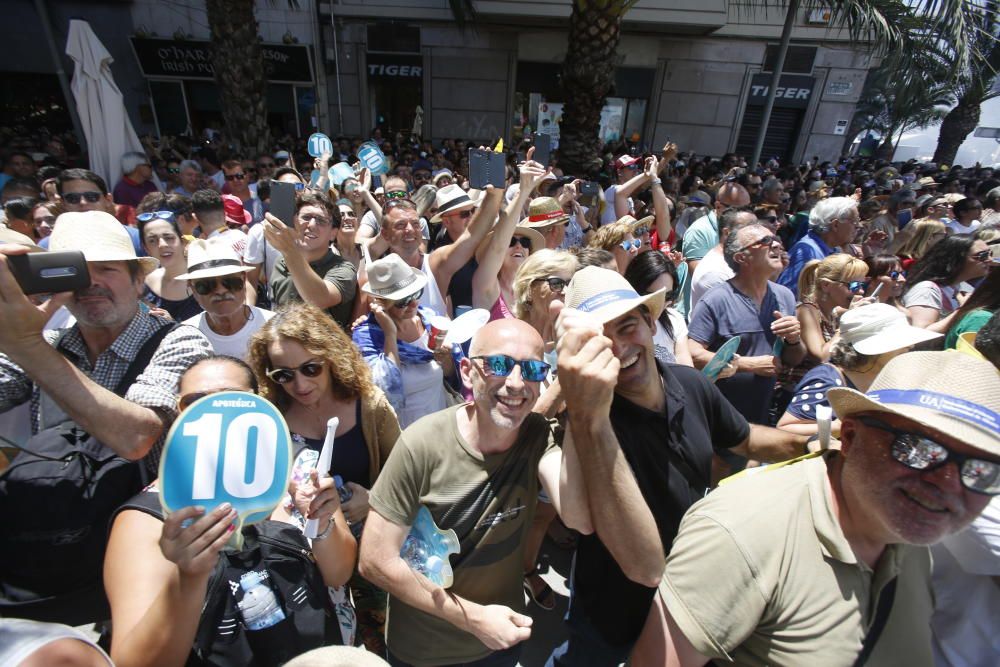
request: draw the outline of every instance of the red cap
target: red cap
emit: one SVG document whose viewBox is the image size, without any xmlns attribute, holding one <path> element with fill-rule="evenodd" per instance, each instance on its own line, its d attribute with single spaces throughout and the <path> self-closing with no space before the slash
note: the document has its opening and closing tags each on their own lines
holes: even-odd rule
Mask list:
<svg viewBox="0 0 1000 667">
<path fill-rule="evenodd" d="M 222 197 L 224 204 L 226 222 L 238 225 L 247 225 L 252 221 L 252 217 L 250 213 L 246 211 L 240 198 L 234 195 L 224 194 Z"/>
<path fill-rule="evenodd" d="M 619 170 L 633 165 L 641 161 L 641 157 L 632 157 L 628 155 L 622 155 L 616 160 L 614 164 L 616 169 Z"/>
</svg>

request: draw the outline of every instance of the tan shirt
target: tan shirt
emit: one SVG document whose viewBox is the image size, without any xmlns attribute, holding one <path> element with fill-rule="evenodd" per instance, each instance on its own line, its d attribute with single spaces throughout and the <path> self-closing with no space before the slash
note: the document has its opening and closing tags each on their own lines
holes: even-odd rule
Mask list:
<svg viewBox="0 0 1000 667">
<path fill-rule="evenodd" d="M 418 420 L 402 433 L 372 489 L 370 499 L 371 509 L 398 526 L 411 526 L 421 505 L 427 507 L 439 529 L 454 529 L 462 549 L 449 559 L 454 570 L 454 582 L 448 591 L 478 604 L 502 604 L 523 613 L 524 605 L 522 586 L 524 541 L 535 511 L 539 489 L 538 465 L 543 455 L 557 447 L 550 421 L 533 412 L 524 420 L 516 443 L 504 453 L 485 455 L 470 446 L 459 433 L 455 412 L 465 406 L 454 406 Z M 402 660 L 419 667 L 470 662 L 486 657 L 492 651 L 475 637 L 444 620 L 414 608 L 393 597 L 390 590 L 387 623 L 387 642 L 392 653 Z"/>
<path fill-rule="evenodd" d="M 874 616 L 881 590 L 892 577 L 898 576 L 895 599 L 888 621 L 865 667 L 882 665 L 933 666 L 929 622 L 934 607 L 930 585 L 930 556 L 927 547 L 891 545 L 883 554 L 874 572 L 856 558 L 834 514 L 825 458 L 816 457 L 772 471 L 763 471 L 721 487 L 688 510 L 668 559 L 660 593 L 673 618 L 693 646 L 704 656 L 732 660 L 736 665 L 773 666 L 848 667 L 854 663 Z"/>
</svg>

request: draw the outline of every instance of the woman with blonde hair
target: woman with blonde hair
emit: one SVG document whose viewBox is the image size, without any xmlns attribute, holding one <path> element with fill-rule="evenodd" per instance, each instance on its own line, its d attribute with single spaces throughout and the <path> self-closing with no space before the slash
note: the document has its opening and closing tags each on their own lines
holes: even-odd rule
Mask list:
<svg viewBox="0 0 1000 667">
<path fill-rule="evenodd" d="M 600 228 L 593 236 L 588 243 L 588 247 L 599 248 L 609 251 L 614 255 L 618 272 L 623 275 L 628 265 L 638 254 L 641 244 L 641 240 L 635 238 L 633 232 L 633 226 L 630 221 L 620 220 Z"/>
<path fill-rule="evenodd" d="M 281 309 L 252 338 L 249 345 L 249 362 L 260 384 L 260 394 L 278 406 L 288 424 L 296 451 L 293 480 L 302 477 L 315 466 L 324 441 L 328 421 L 335 416 L 339 419 L 330 469 L 319 473 L 340 476 L 351 497 L 342 503 L 343 514 L 351 525 L 363 523 L 369 511 L 369 490 L 376 480 L 400 433 L 396 415 L 382 391 L 374 385 L 369 368 L 347 334 L 323 311 L 313 305 L 297 303 Z M 384 651 L 385 594 L 355 575 L 350 581 L 362 637 L 372 651 Z M 360 530 L 354 528 L 355 535 L 360 539 Z"/>
<path fill-rule="evenodd" d="M 913 226 L 913 230 L 906 239 L 894 253 L 900 258 L 903 269 L 908 269 L 914 262 L 918 260 L 934 245 L 948 235 L 947 227 L 941 220 L 927 217 L 915 220 L 909 224 Z"/>
<path fill-rule="evenodd" d="M 867 264 L 862 260 L 843 253 L 837 253 L 820 260 L 814 260 L 806 265 L 799 276 L 798 287 L 800 301 L 795 311 L 801 327 L 801 339 L 807 350 L 806 369 L 828 359 L 832 340 L 841 314 L 861 301 L 866 285 L 865 278 L 869 269 Z"/>
<path fill-rule="evenodd" d="M 432 184 L 425 184 L 416 190 L 411 197 L 412 201 L 416 204 L 418 216 L 429 220 L 436 212 L 435 205 L 436 195 L 438 188 Z"/>
</svg>

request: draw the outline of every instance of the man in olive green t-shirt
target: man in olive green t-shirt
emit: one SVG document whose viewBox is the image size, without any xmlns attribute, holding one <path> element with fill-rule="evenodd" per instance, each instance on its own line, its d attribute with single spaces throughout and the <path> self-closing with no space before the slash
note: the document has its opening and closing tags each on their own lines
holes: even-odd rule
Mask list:
<svg viewBox="0 0 1000 667">
<path fill-rule="evenodd" d="M 531 617 L 523 615 L 522 571 L 524 540 L 535 510 L 540 483 L 560 513 L 567 487 L 560 488 L 561 451 L 555 444 L 549 421 L 533 411 L 546 370 L 541 337 L 530 325 L 512 318 L 487 323 L 473 339 L 469 357 L 461 362 L 462 381 L 473 390 L 473 401 L 426 416 L 404 430 L 372 489 L 359 564 L 361 575 L 390 593 L 386 643 L 394 666 L 475 665 L 488 658 L 490 666 L 515 666 L 522 641 L 530 636 Z M 460 542 L 461 552 L 451 558 L 455 583 L 446 591 L 409 569 L 398 554 L 421 505 L 427 507 L 439 528 L 455 530 Z"/>
</svg>

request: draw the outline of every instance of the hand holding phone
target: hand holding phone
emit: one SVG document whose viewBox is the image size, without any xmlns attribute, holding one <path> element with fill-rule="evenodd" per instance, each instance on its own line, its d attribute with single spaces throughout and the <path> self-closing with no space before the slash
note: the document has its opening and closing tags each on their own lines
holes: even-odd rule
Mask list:
<svg viewBox="0 0 1000 667">
<path fill-rule="evenodd" d="M 469 150 L 470 156 L 469 162 L 470 178 L 470 188 L 482 190 L 488 185 L 492 185 L 497 188 L 505 187 L 506 168 L 503 154 L 482 148 L 474 148 Z"/>
<path fill-rule="evenodd" d="M 535 149 L 533 157 L 533 160 L 545 167 L 549 166 L 551 150 L 551 135 L 547 134 L 536 134 L 534 138 L 534 145 Z"/>
<path fill-rule="evenodd" d="M 295 184 L 272 180 L 270 194 L 270 213 L 283 222 L 286 226 L 293 226 L 293 220 L 295 211 L 296 193 Z"/>
<path fill-rule="evenodd" d="M 7 263 L 25 295 L 67 292 L 89 287 L 91 282 L 86 260 L 81 251 L 65 251 L 63 252 L 38 252 L 7 256 Z"/>
</svg>

